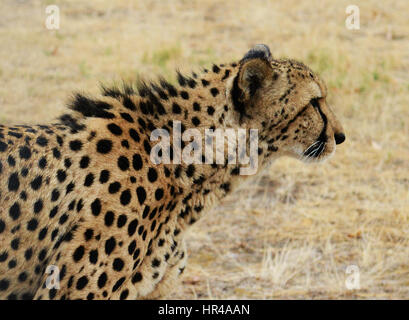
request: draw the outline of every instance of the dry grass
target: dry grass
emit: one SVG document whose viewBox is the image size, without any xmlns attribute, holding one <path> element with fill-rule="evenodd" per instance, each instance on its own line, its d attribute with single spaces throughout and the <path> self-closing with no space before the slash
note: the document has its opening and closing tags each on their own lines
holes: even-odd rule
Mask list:
<svg viewBox="0 0 409 320">
<path fill-rule="evenodd" d="M 158 72 L 170 78 L 176 65 L 187 71 L 190 67 L 239 58 L 254 43 L 268 43 L 276 57 L 288 56 L 304 61 L 323 76 L 329 87 L 329 100 L 345 127 L 348 139 L 331 160 L 321 165 L 306 165 L 290 159 L 281 159 L 262 177 L 225 201 L 223 205 L 194 226 L 188 237 L 190 261 L 183 282 L 171 298 L 259 299 L 282 298 L 409 298 L 409 26 L 407 1 L 358 1 L 361 12 L 361 30 L 351 31 L 345 28 L 345 9 L 350 1 L 228 1 L 203 0 L 199 1 L 30 1 L 2 0 L 0 27 L 0 123 L 32 123 L 50 121 L 61 112 L 70 92 L 79 89 L 96 93 L 98 82 L 135 78 L 138 72 L 148 77 Z M 44 29 L 45 5 L 57 3 L 61 11 L 61 28 L 57 32 Z M 353 264 L 360 268 L 360 290 L 346 290 L 346 266 Z"/>
</svg>

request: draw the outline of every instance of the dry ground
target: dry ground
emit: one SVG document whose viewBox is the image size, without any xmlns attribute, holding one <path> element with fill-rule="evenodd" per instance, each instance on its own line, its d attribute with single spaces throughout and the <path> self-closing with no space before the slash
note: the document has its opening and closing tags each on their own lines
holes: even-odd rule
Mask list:
<svg viewBox="0 0 409 320">
<path fill-rule="evenodd" d="M 262 177 L 225 201 L 223 205 L 195 225 L 188 236 L 190 262 L 181 285 L 171 298 L 259 299 L 330 298 L 409 298 L 409 5 L 407 0 L 384 1 L 359 1 L 361 29 L 354 32 L 345 28 L 345 9 L 352 1 L 269 1 L 253 0 L 217 1 L 213 0 L 171 1 L 44 1 L 0 0 L 0 123 L 37 123 L 52 120 L 61 112 L 72 90 L 97 91 L 99 81 L 110 83 L 115 80 L 135 78 L 138 73 L 148 78 L 158 72 L 172 79 L 174 67 L 179 67 L 183 70 L 239 58 L 255 43 L 269 44 L 275 57 L 291 57 L 303 61 L 321 74 L 329 86 L 329 100 L 345 127 L 347 139 L 331 160 L 323 164 L 308 165 L 289 159 L 281 159 Z M 45 30 L 45 5 L 59 4 L 61 16 L 60 31 Z M 358 265 L 360 272 L 360 289 L 348 290 L 345 285 L 348 265 Z"/>
</svg>

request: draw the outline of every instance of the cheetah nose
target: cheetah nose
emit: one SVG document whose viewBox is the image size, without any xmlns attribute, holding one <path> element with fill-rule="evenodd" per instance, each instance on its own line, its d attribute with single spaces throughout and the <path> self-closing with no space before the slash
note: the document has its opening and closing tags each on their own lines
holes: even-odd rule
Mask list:
<svg viewBox="0 0 409 320">
<path fill-rule="evenodd" d="M 344 133 L 335 133 L 334 135 L 335 141 L 337 145 L 342 143 L 344 142 L 346 138 Z"/>
</svg>

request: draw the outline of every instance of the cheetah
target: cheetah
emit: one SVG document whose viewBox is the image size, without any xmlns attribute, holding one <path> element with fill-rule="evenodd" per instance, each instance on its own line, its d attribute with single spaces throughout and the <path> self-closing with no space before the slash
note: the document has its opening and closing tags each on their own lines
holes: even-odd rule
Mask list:
<svg viewBox="0 0 409 320">
<path fill-rule="evenodd" d="M 157 81 L 102 88 L 100 96 L 92 97 L 78 93 L 73 96 L 66 112 L 51 124 L 0 126 L 0 299 L 150 299 L 166 297 L 175 285 L 186 266 L 185 231 L 252 175 L 241 175 L 237 163 L 230 163 L 226 157 L 222 163 L 153 163 L 150 156 L 156 142 L 151 140 L 151 133 L 158 128 L 172 132 L 172 121 L 179 121 L 183 132 L 192 127 L 202 132 L 206 129 L 256 129 L 258 133 L 257 156 L 257 173 L 269 166 L 274 159 L 283 156 L 294 157 L 308 162 L 325 160 L 334 153 L 336 146 L 346 139 L 341 125 L 326 102 L 327 89 L 323 81 L 303 63 L 287 59 L 274 59 L 266 45 L 257 45 L 236 62 L 215 65 L 188 76 L 178 72 L 176 85 L 161 78 Z M 58 285 L 49 286 L 50 266 L 58 275 Z"/>
</svg>

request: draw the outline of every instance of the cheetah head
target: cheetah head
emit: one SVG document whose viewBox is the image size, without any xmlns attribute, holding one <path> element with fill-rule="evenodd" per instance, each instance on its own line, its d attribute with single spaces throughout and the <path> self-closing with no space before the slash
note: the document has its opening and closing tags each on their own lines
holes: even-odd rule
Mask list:
<svg viewBox="0 0 409 320">
<path fill-rule="evenodd" d="M 255 128 L 259 130 L 259 144 L 268 150 L 267 155 L 284 155 L 297 158 L 307 162 L 321 161 L 328 158 L 334 153 L 337 144 L 341 144 L 345 140 L 345 136 L 342 126 L 326 101 L 327 89 L 324 82 L 312 71 L 302 63 L 292 60 L 277 60 L 272 58 L 269 48 L 265 45 L 257 45 L 246 54 L 239 63 L 237 76 L 232 79 L 227 91 L 230 103 L 239 113 L 240 127 Z"/>
</svg>

